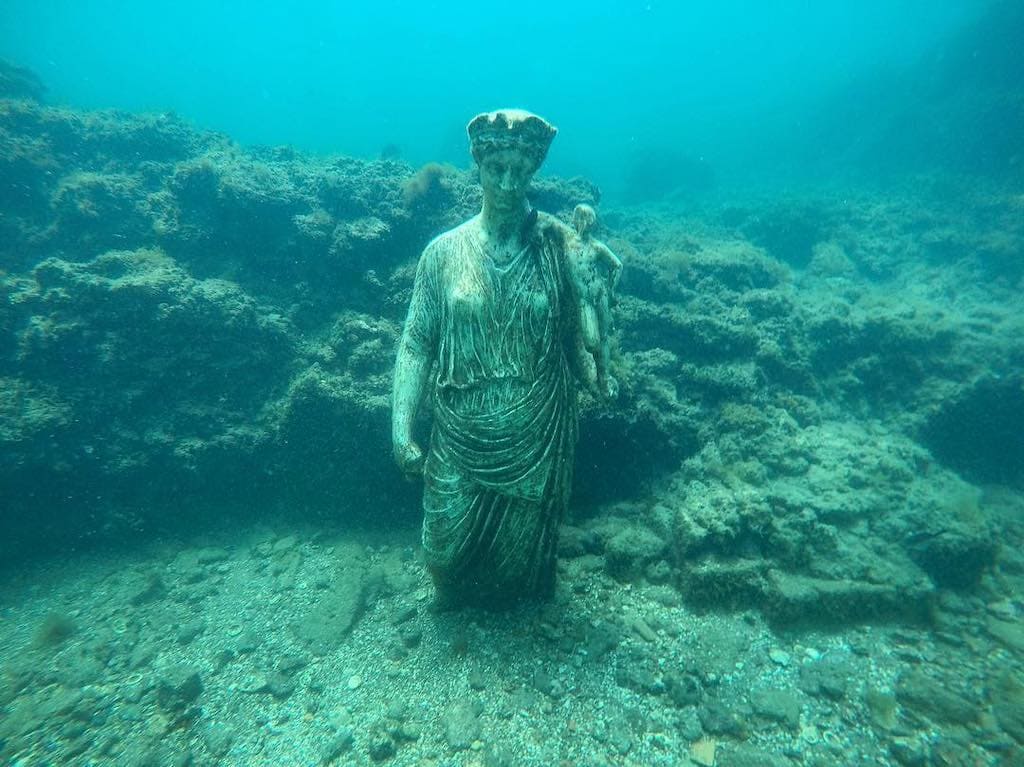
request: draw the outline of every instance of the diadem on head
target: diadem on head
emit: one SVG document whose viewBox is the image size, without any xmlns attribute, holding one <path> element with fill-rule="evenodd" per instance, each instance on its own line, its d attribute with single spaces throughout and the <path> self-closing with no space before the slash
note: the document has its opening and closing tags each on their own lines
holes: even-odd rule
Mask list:
<svg viewBox="0 0 1024 767">
<path fill-rule="evenodd" d="M 533 161 L 535 171 L 543 163 L 551 143 L 557 133 L 557 129 L 541 117 L 524 110 L 514 109 L 504 109 L 477 115 L 471 120 L 467 127 L 473 158 L 479 165 L 490 152 L 511 149 L 521 152 Z"/>
</svg>

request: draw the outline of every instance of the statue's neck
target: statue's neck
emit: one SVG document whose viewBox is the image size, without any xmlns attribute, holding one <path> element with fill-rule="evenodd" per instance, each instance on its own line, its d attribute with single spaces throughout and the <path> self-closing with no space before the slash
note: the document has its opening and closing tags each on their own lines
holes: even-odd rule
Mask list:
<svg viewBox="0 0 1024 767">
<path fill-rule="evenodd" d="M 524 196 L 522 202 L 513 207 L 498 207 L 492 204 L 485 198 L 480 218 L 482 229 L 488 240 L 495 244 L 517 246 L 521 243 L 526 222 L 531 212 L 529 203 Z"/>
</svg>

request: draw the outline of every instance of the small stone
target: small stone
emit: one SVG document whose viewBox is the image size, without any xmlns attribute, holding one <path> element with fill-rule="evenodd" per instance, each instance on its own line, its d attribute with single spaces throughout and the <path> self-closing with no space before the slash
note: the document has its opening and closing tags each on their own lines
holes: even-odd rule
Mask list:
<svg viewBox="0 0 1024 767">
<path fill-rule="evenodd" d="M 782 724 L 795 731 L 799 726 L 800 720 L 801 702 L 798 696 L 792 692 L 785 690 L 760 689 L 751 692 L 750 699 L 755 712 L 766 719 Z"/>
<path fill-rule="evenodd" d="M 597 621 L 586 634 L 585 649 L 588 657 L 595 661 L 600 659 L 618 646 L 621 638 L 620 629 L 606 621 Z"/>
<path fill-rule="evenodd" d="M 980 703 L 970 691 L 965 688 L 957 689 L 956 684 L 947 679 L 934 679 L 922 671 L 913 671 L 903 675 L 897 680 L 896 697 L 902 705 L 916 715 L 925 717 L 939 723 L 957 724 L 967 727 L 974 725 L 981 707 Z"/>
<path fill-rule="evenodd" d="M 1024 652 L 1024 622 L 1018 621 L 1008 621 L 989 616 L 986 622 L 986 628 L 989 634 L 1011 650 L 1018 652 Z"/>
<path fill-rule="evenodd" d="M 635 634 L 646 642 L 653 643 L 657 641 L 657 634 L 643 618 L 635 617 L 630 621 L 630 627 Z"/>
<path fill-rule="evenodd" d="M 417 616 L 417 609 L 414 605 L 408 604 L 403 604 L 395 610 L 391 617 L 391 624 L 398 625 L 411 620 Z"/>
<path fill-rule="evenodd" d="M 468 680 L 469 686 L 473 689 L 479 691 L 486 689 L 487 685 L 486 679 L 483 674 L 479 669 L 474 669 L 469 672 Z"/>
<path fill-rule="evenodd" d="M 717 761 L 718 767 L 792 767 L 793 763 L 789 758 L 780 754 L 765 750 L 746 744 L 737 744 L 721 750 Z M 815 762 L 814 764 L 818 767 L 824 762 Z M 830 765 L 836 763 L 830 760 L 826 763 Z"/>
<path fill-rule="evenodd" d="M 183 713 L 187 707 L 197 699 L 203 690 L 203 685 L 198 671 L 194 668 L 181 666 L 171 668 L 165 671 L 158 682 L 157 695 L 157 700 L 162 709 L 175 713 Z"/>
<path fill-rule="evenodd" d="M 704 767 L 713 767 L 717 748 L 717 743 L 714 739 L 708 738 L 703 738 L 691 744 L 690 749 L 690 757 L 693 762 Z"/>
<path fill-rule="evenodd" d="M 340 727 L 336 733 L 327 743 L 322 752 L 321 764 L 327 764 L 336 760 L 348 752 L 352 748 L 354 741 L 354 735 L 351 729 L 347 727 Z"/>
<path fill-rule="evenodd" d="M 897 702 L 895 696 L 891 693 L 874 689 L 867 689 L 864 699 L 869 715 L 869 719 L 873 727 L 886 731 L 893 729 L 897 722 Z"/>
<path fill-rule="evenodd" d="M 273 697 L 279 700 L 284 700 L 290 697 L 296 689 L 296 685 L 293 679 L 289 676 L 280 672 L 274 672 L 268 676 L 264 687 L 265 691 L 270 693 Z"/>
<path fill-rule="evenodd" d="M 680 736 L 687 741 L 694 741 L 700 739 L 703 735 L 703 728 L 698 714 L 695 708 L 690 707 L 683 710 L 679 718 L 678 729 Z"/>
<path fill-rule="evenodd" d="M 309 664 L 309 657 L 303 654 L 296 653 L 282 656 L 279 660 L 277 666 L 277 670 L 285 675 L 292 676 Z"/>
<path fill-rule="evenodd" d="M 229 751 L 233 743 L 235 736 L 234 731 L 225 724 L 218 722 L 214 722 L 207 726 L 203 733 L 203 738 L 207 749 L 211 754 L 219 759 L 223 758 Z"/>
<path fill-rule="evenodd" d="M 420 645 L 422 638 L 422 631 L 414 625 L 408 623 L 401 626 L 399 630 L 399 637 L 403 646 L 408 649 L 414 649 Z"/>
<path fill-rule="evenodd" d="M 817 661 L 805 663 L 800 669 L 799 686 L 802 691 L 814 696 L 823 696 L 833 700 L 840 700 L 845 696 L 849 681 L 854 672 L 851 664 L 842 659 L 833 659 L 826 656 Z"/>
<path fill-rule="evenodd" d="M 728 735 L 738 737 L 744 736 L 744 727 L 741 721 L 724 705 L 716 701 L 711 701 L 697 711 L 705 732 L 716 735 Z"/>
<path fill-rule="evenodd" d="M 924 767 L 928 761 L 928 756 L 924 744 L 915 739 L 899 737 L 894 739 L 889 745 L 889 751 L 895 761 L 904 767 Z"/>
<path fill-rule="evenodd" d="M 250 629 L 244 629 L 236 639 L 234 643 L 234 649 L 238 655 L 243 655 L 253 652 L 259 646 L 260 642 L 259 637 Z"/>
<path fill-rule="evenodd" d="M 618 717 L 609 722 L 608 735 L 608 741 L 611 746 L 620 756 L 624 756 L 632 750 L 633 744 L 633 737 L 628 723 L 623 717 Z"/>
<path fill-rule="evenodd" d="M 355 674 L 348 679 L 347 685 L 349 690 L 355 690 L 360 688 L 363 684 L 363 680 L 361 676 L 357 674 Z"/>
<path fill-rule="evenodd" d="M 273 545 L 271 550 L 273 554 L 280 554 L 291 550 L 297 545 L 298 541 L 297 537 L 293 535 L 290 535 L 277 540 Z"/>
<path fill-rule="evenodd" d="M 179 644 L 186 645 L 190 644 L 198 636 L 206 631 L 206 623 L 201 619 L 196 619 L 185 623 L 180 626 L 177 633 L 177 640 Z"/>
<path fill-rule="evenodd" d="M 383 761 L 389 759 L 395 755 L 397 749 L 393 737 L 383 728 L 379 726 L 374 726 L 369 733 L 367 746 L 370 757 L 375 761 Z"/>
<path fill-rule="evenodd" d="M 481 732 L 481 724 L 478 718 L 482 708 L 476 701 L 458 701 L 445 712 L 442 718 L 442 724 L 445 738 L 450 748 L 454 750 L 465 750 L 469 748 L 474 740 L 479 739 Z"/>
<path fill-rule="evenodd" d="M 681 707 L 696 705 L 700 702 L 702 695 L 702 689 L 698 678 L 692 674 L 673 672 L 665 673 L 664 684 L 670 699 L 676 706 Z"/>
<path fill-rule="evenodd" d="M 789 653 L 779 648 L 773 648 L 769 650 L 769 659 L 778 666 L 785 667 L 790 665 L 791 661 L 791 657 Z"/>
</svg>

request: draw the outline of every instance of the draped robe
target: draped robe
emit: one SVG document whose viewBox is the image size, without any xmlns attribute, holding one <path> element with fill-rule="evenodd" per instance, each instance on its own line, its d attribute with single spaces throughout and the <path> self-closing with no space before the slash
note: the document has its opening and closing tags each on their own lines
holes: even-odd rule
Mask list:
<svg viewBox="0 0 1024 767">
<path fill-rule="evenodd" d="M 443 596 L 481 602 L 549 593 L 553 586 L 558 529 L 568 503 L 577 430 L 576 391 L 568 359 L 571 292 L 566 275 L 565 252 L 569 231 L 552 217 L 540 215 L 524 248 L 505 263 L 496 263 L 483 245 L 476 218 L 434 239 L 420 258 L 405 333 L 408 341 L 436 363 L 431 381 L 434 421 L 425 466 L 423 544 L 427 563 Z"/>
</svg>

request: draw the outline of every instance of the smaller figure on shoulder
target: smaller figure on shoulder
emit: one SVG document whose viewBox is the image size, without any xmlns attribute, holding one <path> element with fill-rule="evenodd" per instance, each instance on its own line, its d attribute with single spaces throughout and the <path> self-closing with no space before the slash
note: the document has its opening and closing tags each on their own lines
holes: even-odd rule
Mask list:
<svg viewBox="0 0 1024 767">
<path fill-rule="evenodd" d="M 580 204 L 574 208 L 572 222 L 579 239 L 578 246 L 568 252 L 572 285 L 578 307 L 580 332 L 577 336 L 577 365 L 586 386 L 601 398 L 613 400 L 618 397 L 618 383 L 610 373 L 610 341 L 612 326 L 611 307 L 616 286 L 622 269 L 622 262 L 603 242 L 593 237 L 592 232 L 597 222 L 597 214 L 590 205 Z"/>
</svg>

